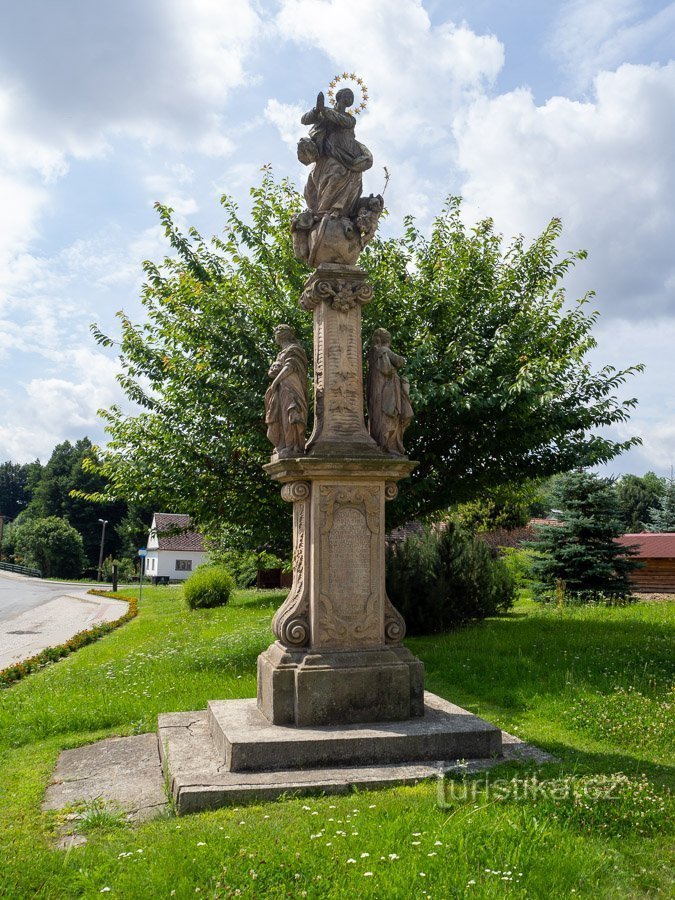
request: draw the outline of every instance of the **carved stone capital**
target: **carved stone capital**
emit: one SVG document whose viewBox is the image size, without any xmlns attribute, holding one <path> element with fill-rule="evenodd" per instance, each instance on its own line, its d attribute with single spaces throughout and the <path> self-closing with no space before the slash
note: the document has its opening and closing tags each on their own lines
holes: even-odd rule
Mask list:
<svg viewBox="0 0 675 900">
<path fill-rule="evenodd" d="M 294 503 L 306 500 L 310 497 L 310 484 L 305 481 L 296 481 L 283 484 L 281 491 L 281 498 L 287 502 Z"/>
<path fill-rule="evenodd" d="M 304 309 L 312 311 L 323 301 L 328 303 L 332 309 L 342 312 L 348 312 L 357 305 L 363 306 L 371 300 L 373 295 L 373 288 L 366 280 L 366 272 L 355 266 L 345 266 L 337 264 L 322 263 L 307 281 L 299 302 Z"/>
</svg>

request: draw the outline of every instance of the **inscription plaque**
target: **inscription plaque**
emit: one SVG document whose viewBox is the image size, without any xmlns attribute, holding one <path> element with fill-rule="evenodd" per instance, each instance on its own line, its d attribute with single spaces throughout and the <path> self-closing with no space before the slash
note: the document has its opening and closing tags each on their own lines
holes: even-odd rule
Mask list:
<svg viewBox="0 0 675 900">
<path fill-rule="evenodd" d="M 365 515 L 359 509 L 352 507 L 337 509 L 334 515 L 332 527 L 329 538 L 329 575 L 330 593 L 337 606 L 337 612 L 340 617 L 356 620 L 365 616 L 367 602 L 371 592 L 371 535 Z"/>
</svg>

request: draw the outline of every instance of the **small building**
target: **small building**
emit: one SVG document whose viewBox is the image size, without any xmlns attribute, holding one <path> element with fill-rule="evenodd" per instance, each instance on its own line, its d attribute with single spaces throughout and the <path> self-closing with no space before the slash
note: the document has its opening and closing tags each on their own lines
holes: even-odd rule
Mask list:
<svg viewBox="0 0 675 900">
<path fill-rule="evenodd" d="M 186 580 L 198 565 L 204 561 L 206 554 L 203 538 L 197 531 L 189 530 L 190 518 L 187 514 L 154 513 L 147 543 L 147 554 L 145 560 L 144 574 L 155 583 Z"/>
<path fill-rule="evenodd" d="M 631 573 L 631 581 L 636 592 L 647 593 L 670 593 L 675 594 L 675 533 L 644 533 L 625 534 L 616 540 L 624 546 L 634 546 L 639 554 L 633 558 L 639 561 L 642 565 Z"/>
</svg>

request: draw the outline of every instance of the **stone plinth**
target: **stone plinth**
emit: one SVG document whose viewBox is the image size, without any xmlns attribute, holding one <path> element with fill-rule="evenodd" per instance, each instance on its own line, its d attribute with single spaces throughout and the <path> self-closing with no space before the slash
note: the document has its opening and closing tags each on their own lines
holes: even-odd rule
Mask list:
<svg viewBox="0 0 675 900">
<path fill-rule="evenodd" d="M 425 717 L 372 725 L 315 726 L 302 728 L 273 726 L 262 714 L 253 700 L 211 701 L 207 707 L 211 734 L 221 761 L 228 772 L 288 770 L 303 768 L 355 765 L 378 765 L 416 760 L 487 758 L 501 753 L 501 730 L 434 694 L 424 695 Z"/>
<path fill-rule="evenodd" d="M 289 652 L 278 641 L 258 658 L 258 706 L 269 722 L 280 725 L 317 726 L 341 723 L 361 723 L 404 720 L 423 715 L 423 664 L 405 648 L 400 646 L 355 651 Z"/>
<path fill-rule="evenodd" d="M 385 535 L 385 501 L 397 496 L 396 482 L 413 470 L 413 461 L 381 455 L 369 458 L 304 457 L 277 461 L 264 467 L 271 476 L 282 483 L 282 496 L 294 505 L 294 581 L 289 595 L 272 622 L 277 640 L 258 661 L 258 703 L 261 711 L 274 725 L 323 725 L 402 720 L 423 715 L 423 664 L 399 644 L 405 633 L 404 621 L 386 596 L 384 563 Z"/>
</svg>

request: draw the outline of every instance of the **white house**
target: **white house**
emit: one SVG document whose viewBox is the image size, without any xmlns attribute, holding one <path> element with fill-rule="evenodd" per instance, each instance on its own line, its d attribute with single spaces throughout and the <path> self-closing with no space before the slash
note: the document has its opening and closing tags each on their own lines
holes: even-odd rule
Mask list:
<svg viewBox="0 0 675 900">
<path fill-rule="evenodd" d="M 181 581 L 187 579 L 197 566 L 204 561 L 206 554 L 202 536 L 198 532 L 185 530 L 190 526 L 190 518 L 187 514 L 154 513 L 147 543 L 147 554 L 145 560 L 144 574 L 155 583 L 159 581 Z"/>
</svg>

